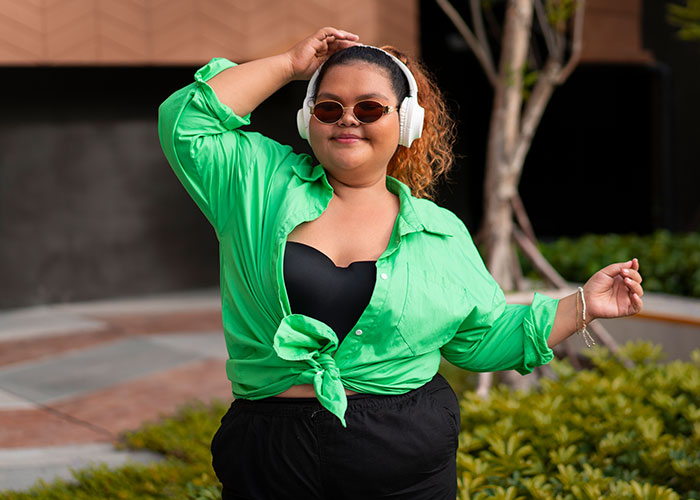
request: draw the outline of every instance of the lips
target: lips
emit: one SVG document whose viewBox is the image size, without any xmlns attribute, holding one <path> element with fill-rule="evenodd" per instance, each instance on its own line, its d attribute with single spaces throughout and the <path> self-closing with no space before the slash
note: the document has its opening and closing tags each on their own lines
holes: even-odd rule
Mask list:
<svg viewBox="0 0 700 500">
<path fill-rule="evenodd" d="M 359 136 L 352 134 L 343 134 L 336 136 L 332 137 L 332 139 L 340 143 L 347 144 L 349 144 L 361 141 L 363 138 Z"/>
</svg>

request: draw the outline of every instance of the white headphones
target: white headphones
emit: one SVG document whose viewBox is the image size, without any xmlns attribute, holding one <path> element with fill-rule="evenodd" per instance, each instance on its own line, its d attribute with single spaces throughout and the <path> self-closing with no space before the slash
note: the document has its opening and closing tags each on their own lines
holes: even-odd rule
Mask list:
<svg viewBox="0 0 700 500">
<path fill-rule="evenodd" d="M 393 55 L 377 47 L 365 46 L 382 52 L 391 57 L 406 76 L 409 84 L 409 94 L 402 102 L 399 109 L 400 131 L 399 144 L 409 148 L 413 141 L 421 136 L 424 122 L 424 109 L 419 104 L 417 98 L 417 84 L 414 77 L 405 64 Z M 302 138 L 309 140 L 309 126 L 311 118 L 311 110 L 314 104 L 314 87 L 322 66 L 320 66 L 313 75 L 309 82 L 302 108 L 297 112 L 297 124 L 299 133 Z"/>
</svg>

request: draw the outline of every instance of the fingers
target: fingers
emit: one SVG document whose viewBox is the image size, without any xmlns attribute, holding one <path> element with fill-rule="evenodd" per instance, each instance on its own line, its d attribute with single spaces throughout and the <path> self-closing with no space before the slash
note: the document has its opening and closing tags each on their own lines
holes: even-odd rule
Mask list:
<svg viewBox="0 0 700 500">
<path fill-rule="evenodd" d="M 329 43 L 329 48 L 332 52 L 336 52 L 355 45 L 358 45 L 358 42 L 346 40 L 336 40 Z"/>
<path fill-rule="evenodd" d="M 642 276 L 637 270 L 639 266 L 636 258 L 622 265 L 630 264 L 630 267 L 622 267 L 620 274 L 622 275 L 624 282 L 628 289 L 631 297 L 636 294 L 641 301 L 644 292 L 641 284 L 642 280 Z"/>
<path fill-rule="evenodd" d="M 621 273 L 625 269 L 630 269 L 632 265 L 633 261 L 631 259 L 630 261 L 619 263 L 614 263 L 607 266 L 601 269 L 601 271 L 610 277 L 614 277 Z"/>
<path fill-rule="evenodd" d="M 639 297 L 643 296 L 644 291 L 640 283 L 635 281 L 628 277 L 624 278 L 624 282 L 628 289 L 631 294 L 635 294 L 639 296 Z"/>
<path fill-rule="evenodd" d="M 638 294 L 632 292 L 631 297 L 632 307 L 633 307 L 635 314 L 640 312 L 642 310 L 643 306 L 643 302 L 641 298 Z"/>
<path fill-rule="evenodd" d="M 312 43 L 316 52 L 316 57 L 321 59 L 321 62 L 325 61 L 329 56 L 341 50 L 358 44 L 359 36 L 353 33 L 331 27 L 324 27 L 311 36 Z"/>
<path fill-rule="evenodd" d="M 638 259 L 634 258 L 625 262 L 611 264 L 600 270 L 612 278 L 619 274 L 623 273 L 624 276 L 636 277 L 640 278 L 637 281 L 641 282 L 641 275 L 638 273 L 639 265 Z"/>
<path fill-rule="evenodd" d="M 636 258 L 632 260 L 630 268 L 623 268 L 622 273 L 624 277 L 624 282 L 627 287 L 633 312 L 635 314 L 641 311 L 643 307 L 643 303 L 642 298 L 644 291 L 641 285 L 642 279 L 641 275 L 638 271 L 639 267 L 638 261 Z"/>
<path fill-rule="evenodd" d="M 353 33 L 347 31 L 341 30 L 331 27 L 324 27 L 317 32 L 315 36 L 318 40 L 322 41 L 326 40 L 326 41 L 330 42 L 329 38 L 337 41 L 340 40 L 355 41 L 359 40 L 359 36 Z"/>
<path fill-rule="evenodd" d="M 307 80 L 312 76 L 313 72 L 333 54 L 338 51 L 358 43 L 359 36 L 353 33 L 331 27 L 325 27 L 312 34 L 299 42 L 285 53 L 291 62 L 291 79 L 296 80 Z"/>
<path fill-rule="evenodd" d="M 629 268 L 624 268 L 621 272 L 623 276 L 624 277 L 628 277 L 635 281 L 639 283 L 641 283 L 643 279 L 642 278 L 641 274 L 637 271 L 633 269 Z"/>
<path fill-rule="evenodd" d="M 341 50 L 358 44 L 359 36 L 352 33 L 340 30 L 328 29 L 333 30 L 329 33 L 328 31 L 324 32 L 325 37 L 324 41 L 326 44 L 328 51 L 327 55 L 331 55 Z"/>
</svg>

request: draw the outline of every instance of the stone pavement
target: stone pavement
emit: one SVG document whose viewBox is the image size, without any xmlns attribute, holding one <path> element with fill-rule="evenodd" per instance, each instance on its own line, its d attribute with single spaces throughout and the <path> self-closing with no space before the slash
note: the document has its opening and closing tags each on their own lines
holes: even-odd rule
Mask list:
<svg viewBox="0 0 700 500">
<path fill-rule="evenodd" d="M 47 480 L 57 477 L 71 478 L 69 467 L 79 468 L 93 462 L 103 462 L 115 467 L 129 460 L 142 462 L 160 460 L 160 456 L 147 452 L 116 451 L 112 445 L 122 431 L 134 429 L 195 399 L 208 402 L 215 398 L 231 402 L 231 389 L 225 373 L 226 349 L 222 333 L 218 289 L 178 294 L 77 304 L 45 306 L 0 312 L 0 489 L 24 489 L 40 478 Z"/>
<path fill-rule="evenodd" d="M 208 402 L 214 397 L 228 402 L 232 399 L 230 386 L 225 373 L 226 350 L 221 329 L 219 291 L 215 289 L 157 296 L 36 307 L 0 312 L 0 493 L 5 489 L 25 489 L 38 479 L 71 478 L 69 467 L 79 468 L 95 461 L 117 466 L 128 460 L 146 462 L 161 459 L 158 455 L 147 452 L 116 451 L 112 445 L 120 432 L 137 428 L 144 422 L 172 413 L 178 406 L 196 399 Z M 662 344 L 671 357 L 687 359 L 689 351 L 700 348 L 700 300 L 645 293 L 645 310 L 635 318 L 605 321 L 605 325 L 620 343 L 629 338 L 649 338 Z M 509 302 L 526 303 L 532 300 L 532 293 L 508 295 Z M 560 292 L 542 291 L 551 296 L 566 295 L 573 289 Z"/>
</svg>

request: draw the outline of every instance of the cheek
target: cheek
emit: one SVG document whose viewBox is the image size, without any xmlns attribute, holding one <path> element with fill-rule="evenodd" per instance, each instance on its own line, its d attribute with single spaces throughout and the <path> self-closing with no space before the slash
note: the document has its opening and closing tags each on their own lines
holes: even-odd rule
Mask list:
<svg viewBox="0 0 700 500">
<path fill-rule="evenodd" d="M 311 120 L 309 127 L 309 142 L 313 150 L 317 146 L 323 142 L 323 137 L 326 135 L 322 125 L 321 125 L 314 120 Z"/>
<path fill-rule="evenodd" d="M 399 146 L 398 145 L 400 134 L 400 129 L 399 125 L 398 114 L 390 120 L 386 120 L 386 122 L 382 124 L 382 129 L 377 131 L 379 136 L 383 138 L 383 142 L 386 142 L 387 147 L 391 147 L 395 148 Z"/>
</svg>

